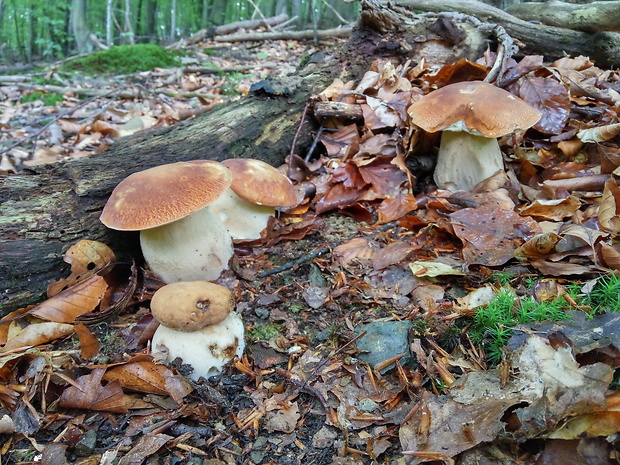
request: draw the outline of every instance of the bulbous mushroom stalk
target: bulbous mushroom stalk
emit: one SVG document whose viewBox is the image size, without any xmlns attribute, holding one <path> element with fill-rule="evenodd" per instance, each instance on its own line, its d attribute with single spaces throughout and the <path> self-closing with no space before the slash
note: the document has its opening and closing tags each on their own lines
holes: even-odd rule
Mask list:
<svg viewBox="0 0 620 465">
<path fill-rule="evenodd" d="M 139 231 L 143 255 L 151 270 L 158 274 L 164 282 L 169 283 L 178 281 L 215 280 L 227 266 L 233 254 L 232 238 L 220 220 L 209 211 L 209 205 L 227 190 L 232 181 L 232 172 L 218 162 L 201 160 L 163 165 L 130 175 L 114 189 L 101 215 L 101 221 L 109 228 L 126 231 Z"/>
<path fill-rule="evenodd" d="M 448 85 L 430 93 L 412 104 L 408 109 L 411 122 L 428 132 L 443 131 L 434 178 L 438 187 L 452 191 L 467 190 L 504 168 L 503 158 L 496 138 L 533 126 L 541 117 L 540 112 L 509 92 L 488 83 L 477 81 L 468 81 Z"/>
</svg>

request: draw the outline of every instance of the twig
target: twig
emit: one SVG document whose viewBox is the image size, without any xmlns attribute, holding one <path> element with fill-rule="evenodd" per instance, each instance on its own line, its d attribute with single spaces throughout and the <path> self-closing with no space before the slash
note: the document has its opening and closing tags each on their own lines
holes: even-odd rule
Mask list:
<svg viewBox="0 0 620 465">
<path fill-rule="evenodd" d="M 302 117 L 295 134 L 291 146 L 291 150 L 289 154 L 288 166 L 289 174 L 292 169 L 292 162 L 296 144 L 297 144 L 297 140 L 301 132 L 301 130 L 305 121 L 306 116 L 310 103 L 306 101 L 306 104 L 302 113 Z"/>
<path fill-rule="evenodd" d="M 262 278 L 276 274 L 284 271 L 289 270 L 301 264 L 309 261 L 329 251 L 330 247 L 324 246 L 297 259 L 293 261 L 272 269 L 264 271 L 258 274 L 258 278 Z"/>
<path fill-rule="evenodd" d="M 270 31 L 273 32 L 272 28 L 268 23 L 266 18 L 256 3 L 252 0 L 248 0 L 248 1 L 254 8 L 256 13 L 260 14 L 259 15 L 265 23 L 266 28 Z"/>
</svg>

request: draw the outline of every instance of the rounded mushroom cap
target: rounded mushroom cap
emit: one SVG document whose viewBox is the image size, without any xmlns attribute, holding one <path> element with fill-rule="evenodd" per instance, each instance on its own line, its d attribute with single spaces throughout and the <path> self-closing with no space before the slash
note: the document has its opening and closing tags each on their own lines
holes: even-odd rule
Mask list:
<svg viewBox="0 0 620 465">
<path fill-rule="evenodd" d="M 255 204 L 276 207 L 285 207 L 294 206 L 297 202 L 295 191 L 292 182 L 284 175 L 272 166 L 260 160 L 235 158 L 222 161 L 223 164 L 233 172 L 233 179 L 230 187 L 241 198 Z"/>
<path fill-rule="evenodd" d="M 219 197 L 232 183 L 232 172 L 218 162 L 207 160 L 186 161 L 159 166 L 132 174 L 119 183 L 113 191 L 100 217 L 101 222 L 109 228 L 119 230 L 140 230 L 152 228 L 173 222 L 197 211 L 206 206 Z"/>
<path fill-rule="evenodd" d="M 205 281 L 171 283 L 155 291 L 151 301 L 151 311 L 154 318 L 164 326 L 173 329 L 186 332 L 196 331 L 208 325 L 216 324 L 224 320 L 233 309 L 234 301 L 231 292 L 225 287 Z"/>
<path fill-rule="evenodd" d="M 434 132 L 446 130 L 464 131 L 490 138 L 499 137 L 521 129 L 526 129 L 534 125 L 541 117 L 541 113 L 513 94 L 496 86 L 480 81 L 467 81 L 448 85 L 432 92 L 415 102 L 409 107 L 408 112 L 411 118 L 411 122 L 428 132 Z"/>
</svg>

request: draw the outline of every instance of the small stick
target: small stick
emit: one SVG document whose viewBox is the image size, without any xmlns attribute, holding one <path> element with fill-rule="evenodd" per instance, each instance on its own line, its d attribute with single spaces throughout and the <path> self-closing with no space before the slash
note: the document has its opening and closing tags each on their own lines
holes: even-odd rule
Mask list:
<svg viewBox="0 0 620 465">
<path fill-rule="evenodd" d="M 276 274 L 285 271 L 289 270 L 303 263 L 310 261 L 319 256 L 329 251 L 331 249 L 327 245 L 316 250 L 293 261 L 272 269 L 268 270 L 262 272 L 257 275 L 258 278 L 262 278 Z"/>
</svg>

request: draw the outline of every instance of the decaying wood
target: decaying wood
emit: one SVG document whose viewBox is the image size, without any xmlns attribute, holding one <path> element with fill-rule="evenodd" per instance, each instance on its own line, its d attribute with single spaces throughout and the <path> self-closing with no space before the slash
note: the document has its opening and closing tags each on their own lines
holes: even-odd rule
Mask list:
<svg viewBox="0 0 620 465">
<path fill-rule="evenodd" d="M 501 24 L 509 35 L 522 42 L 525 46 L 524 53 L 529 54 L 540 54 L 556 57 L 563 53 L 572 56 L 585 55 L 596 61 L 597 65 L 604 67 L 616 66 L 620 59 L 620 33 L 605 31 L 591 33 L 533 23 L 520 19 L 504 11 L 477 1 L 469 0 L 398 0 L 397 5 L 413 10 L 432 12 L 440 12 L 453 11 L 473 16 L 484 22 Z"/>
<path fill-rule="evenodd" d="M 320 39 L 324 39 L 334 37 L 349 37 L 352 27 L 343 27 L 326 30 L 318 30 L 290 31 L 258 32 L 239 34 L 233 34 L 217 36 L 213 40 L 223 42 L 257 41 L 276 40 L 295 40 Z"/>
<path fill-rule="evenodd" d="M 547 25 L 589 32 L 604 31 L 620 31 L 620 1 L 599 1 L 583 4 L 576 4 L 553 0 L 548 2 L 533 2 L 517 4 L 507 7 L 505 11 L 523 20 L 540 22 Z"/>
<path fill-rule="evenodd" d="M 187 41 L 188 44 L 194 44 L 203 41 L 205 38 L 217 35 L 223 35 L 230 34 L 240 29 L 256 29 L 262 26 L 272 27 L 289 21 L 288 15 L 284 14 L 262 19 L 238 21 L 208 29 L 204 29 L 192 35 Z"/>
</svg>

